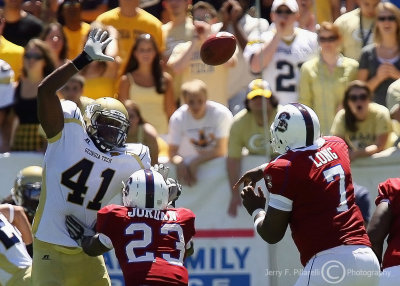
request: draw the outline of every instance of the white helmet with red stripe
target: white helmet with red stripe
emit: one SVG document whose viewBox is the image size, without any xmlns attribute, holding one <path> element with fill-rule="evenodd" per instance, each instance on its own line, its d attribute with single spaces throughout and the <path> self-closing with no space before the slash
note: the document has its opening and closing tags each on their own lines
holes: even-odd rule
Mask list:
<svg viewBox="0 0 400 286">
<path fill-rule="evenodd" d="M 270 128 L 271 136 L 271 145 L 276 153 L 283 154 L 290 150 L 310 146 L 316 143 L 316 141 L 320 136 L 320 125 L 318 117 L 312 109 L 305 105 L 298 103 L 291 103 L 282 107 L 276 115 L 275 119 Z"/>
<path fill-rule="evenodd" d="M 168 204 L 169 191 L 165 181 L 162 175 L 158 172 L 154 170 L 148 169 L 143 169 L 133 173 L 129 178 L 124 184 L 123 193 L 123 202 L 124 206 L 131 207 L 135 207 L 145 209 L 154 209 L 161 210 L 166 208 Z"/>
</svg>

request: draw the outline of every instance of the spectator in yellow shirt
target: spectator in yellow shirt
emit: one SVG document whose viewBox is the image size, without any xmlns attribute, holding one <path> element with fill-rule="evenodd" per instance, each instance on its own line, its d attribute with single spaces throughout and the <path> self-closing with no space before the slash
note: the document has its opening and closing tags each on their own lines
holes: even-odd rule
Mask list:
<svg viewBox="0 0 400 286">
<path fill-rule="evenodd" d="M 336 114 L 331 130 L 331 134 L 340 137 L 345 140 L 349 147 L 350 157 L 351 160 L 363 157 L 367 157 L 379 152 L 393 145 L 396 139 L 396 135 L 392 131 L 392 123 L 389 110 L 384 106 L 371 102 L 372 94 L 365 82 L 357 80 L 350 83 L 345 93 L 343 104 L 343 109 Z"/>
<path fill-rule="evenodd" d="M 121 65 L 119 71 L 120 71 L 119 75 L 122 75 L 127 63 L 136 38 L 139 34 L 146 33 L 150 34 L 155 40 L 160 51 L 164 51 L 164 43 L 162 29 L 162 22 L 152 15 L 139 7 L 139 0 L 119 0 L 119 6 L 111 10 L 104 12 L 97 17 L 96 21 L 106 25 L 111 25 L 119 32 L 118 45 L 118 54 L 121 59 Z"/>
<path fill-rule="evenodd" d="M 322 22 L 317 33 L 320 46 L 320 53 L 315 57 L 305 62 L 301 67 L 300 72 L 299 95 L 299 102 L 308 106 L 314 110 L 319 117 L 320 123 L 321 133 L 325 135 L 329 134 L 335 115 L 342 106 L 343 96 L 349 82 L 356 79 L 358 70 L 358 61 L 344 56 L 340 53 L 340 46 L 343 39 L 338 26 L 329 22 Z"/>
</svg>

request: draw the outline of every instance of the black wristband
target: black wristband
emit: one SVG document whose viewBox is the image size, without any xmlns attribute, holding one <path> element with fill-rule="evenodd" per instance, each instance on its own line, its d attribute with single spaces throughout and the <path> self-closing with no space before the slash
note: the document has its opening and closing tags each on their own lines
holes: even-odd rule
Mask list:
<svg viewBox="0 0 400 286">
<path fill-rule="evenodd" d="M 32 258 L 33 256 L 33 244 L 32 243 L 27 245 L 26 244 L 26 248 L 28 253 Z"/>
<path fill-rule="evenodd" d="M 77 56 L 72 62 L 74 65 L 78 70 L 82 70 L 85 66 L 92 62 L 93 60 L 85 51 L 81 51 L 83 52 Z"/>
</svg>

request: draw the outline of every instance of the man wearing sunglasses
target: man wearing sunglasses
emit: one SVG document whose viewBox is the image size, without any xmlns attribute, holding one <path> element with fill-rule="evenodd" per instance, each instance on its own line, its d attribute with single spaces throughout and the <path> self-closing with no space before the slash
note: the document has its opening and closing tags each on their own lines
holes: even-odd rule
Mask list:
<svg viewBox="0 0 400 286">
<path fill-rule="evenodd" d="M 237 55 L 237 63 L 234 68 L 229 70 L 228 82 L 229 90 L 228 88 L 229 107 L 234 113 L 239 111 L 239 109 L 244 108 L 243 102 L 246 95 L 248 83 L 257 78 L 256 75 L 252 74 L 249 67 L 249 63 L 243 57 L 243 52 L 249 40 L 251 42 L 253 38 L 257 39 L 261 33 L 266 32 L 269 26 L 267 19 L 253 17 L 249 14 L 250 2 L 252 1 L 238 0 L 226 0 L 221 6 L 219 11 L 221 18 L 221 22 L 214 24 L 211 28 L 213 33 L 221 31 L 226 31 L 234 34 L 237 40 L 237 44 L 240 51 Z"/>
<path fill-rule="evenodd" d="M 299 71 L 301 64 L 317 54 L 318 50 L 317 34 L 312 32 L 296 27 L 296 23 L 299 17 L 299 8 L 296 0 L 275 0 L 272 5 L 271 10 L 271 17 L 273 21 L 272 27 L 266 32 L 262 34 L 259 41 L 249 42 L 244 52 L 245 58 L 249 61 L 252 73 L 262 73 L 263 79 L 270 83 L 272 92 L 278 99 L 280 104 L 284 105 L 288 103 L 298 101 L 298 91 Z"/>
</svg>

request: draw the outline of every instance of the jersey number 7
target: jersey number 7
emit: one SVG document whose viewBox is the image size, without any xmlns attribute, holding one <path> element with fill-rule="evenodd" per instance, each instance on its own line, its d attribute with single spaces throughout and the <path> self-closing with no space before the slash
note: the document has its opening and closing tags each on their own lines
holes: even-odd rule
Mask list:
<svg viewBox="0 0 400 286">
<path fill-rule="evenodd" d="M 338 164 L 324 171 L 323 172 L 324 175 L 327 182 L 329 183 L 333 181 L 338 177 L 339 177 L 339 188 L 340 200 L 337 209 L 338 212 L 343 212 L 347 210 L 348 210 L 347 200 L 346 196 L 345 179 L 345 174 L 343 169 L 341 165 L 339 164 Z"/>
</svg>

